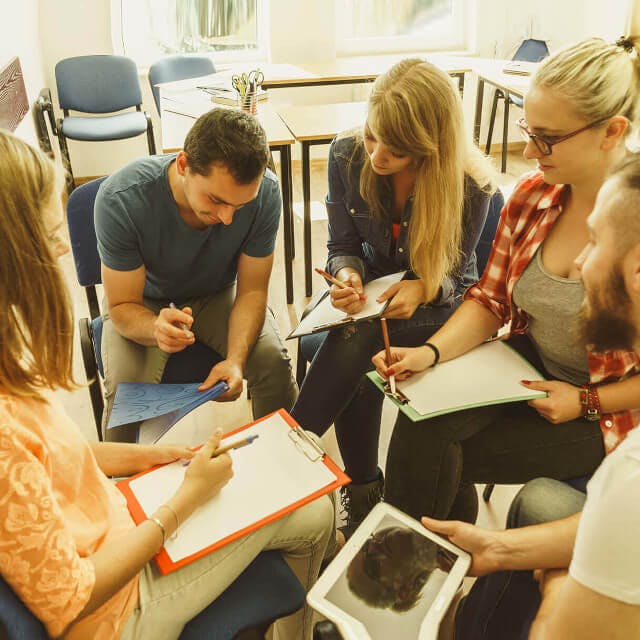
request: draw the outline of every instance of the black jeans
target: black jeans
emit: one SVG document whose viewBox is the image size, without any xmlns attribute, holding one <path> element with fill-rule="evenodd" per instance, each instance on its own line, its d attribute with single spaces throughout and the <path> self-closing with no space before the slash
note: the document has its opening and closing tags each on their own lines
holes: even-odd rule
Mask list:
<svg viewBox="0 0 640 640">
<path fill-rule="evenodd" d="M 533 579 L 532 571 L 502 571 L 477 579 L 467 596 L 462 601 L 457 611 L 455 634 L 456 640 L 526 640 L 540 604 L 539 584 Z M 507 521 L 507 527 L 512 528 L 539 524 L 567 517 L 583 509 L 585 494 L 564 484 L 546 479 L 539 479 L 528 483 L 516 496 L 511 506 Z"/>
<path fill-rule="evenodd" d="M 555 425 L 548 422 L 524 402 L 518 402 L 477 408 L 453 413 L 413 423 L 400 411 L 394 428 L 387 457 L 385 499 L 415 518 L 425 515 L 443 519 L 449 518 L 474 522 L 477 516 L 477 500 L 474 483 L 520 484 L 542 476 L 563 480 L 591 474 L 601 462 L 605 452 L 599 424 L 579 419 Z M 527 338 L 509 341 L 541 371 L 541 365 L 529 351 L 530 344 Z"/>
<path fill-rule="evenodd" d="M 376 477 L 381 414 L 384 397 L 364 375 L 373 369 L 371 358 L 384 347 L 379 320 L 372 320 L 332 330 L 321 336 L 315 335 L 302 337 L 302 350 L 310 356 L 315 353 L 296 402 L 291 413 L 295 420 L 306 429 L 322 436 L 334 422 L 338 442 L 346 471 L 356 483 L 368 482 Z M 395 346 L 416 346 L 427 340 L 448 318 L 458 304 L 449 306 L 435 306 L 419 307 L 409 320 L 389 320 L 388 325 L 391 344 Z"/>
</svg>

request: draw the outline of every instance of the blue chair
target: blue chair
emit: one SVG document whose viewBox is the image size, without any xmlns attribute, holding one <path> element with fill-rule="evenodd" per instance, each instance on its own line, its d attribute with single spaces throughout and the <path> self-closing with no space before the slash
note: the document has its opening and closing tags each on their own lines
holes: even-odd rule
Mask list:
<svg viewBox="0 0 640 640">
<path fill-rule="evenodd" d="M 73 185 L 73 177 L 67 139 L 82 141 L 108 141 L 130 138 L 146 133 L 149 152 L 152 156 L 156 151 L 151 118 L 142 109 L 142 96 L 135 62 L 128 57 L 109 55 L 91 55 L 63 59 L 55 65 L 55 75 L 60 107 L 65 117 L 58 121 L 55 132 L 58 137 L 63 160 Z M 71 116 L 70 111 L 92 114 L 100 114 L 100 117 Z M 134 111 L 115 113 L 132 107 L 136 107 Z"/>
<path fill-rule="evenodd" d="M 518 107 L 522 108 L 523 104 L 523 99 L 513 94 L 506 94 L 501 90 L 496 88 L 493 101 L 490 119 L 485 153 L 489 155 L 491 145 L 498 101 L 503 98 L 504 102 L 503 137 L 502 146 L 501 172 L 506 173 L 508 137 L 509 113 L 509 106 L 512 104 Z M 545 41 L 534 39 L 526 39 L 521 43 L 511 60 L 518 61 L 538 62 L 549 55 L 549 49 Z"/>
<path fill-rule="evenodd" d="M 209 75 L 215 73 L 215 65 L 210 57 L 179 54 L 166 57 L 152 64 L 149 70 L 149 81 L 158 113 L 161 116 L 160 97 L 160 91 L 157 85 L 161 83 L 193 78 Z"/>
<path fill-rule="evenodd" d="M 67 206 L 67 219 L 72 250 L 78 282 L 85 290 L 91 319 L 83 318 L 79 319 L 79 331 L 82 355 L 98 437 L 102 441 L 101 423 L 104 406 L 104 400 L 101 380 L 104 376 L 101 354 L 102 320 L 101 311 L 96 292 L 96 285 L 101 284 L 101 267 L 94 224 L 94 203 L 99 188 L 106 176 L 81 185 L 70 194 Z M 171 355 L 163 374 L 162 382 L 177 383 L 200 382 L 205 379 L 213 365 L 223 359 L 218 353 L 199 341 L 182 351 Z"/>
<path fill-rule="evenodd" d="M 250 630 L 255 634 L 265 634 L 267 629 L 275 620 L 295 612 L 303 606 L 305 597 L 304 589 L 278 551 L 261 552 L 244 571 L 227 589 L 186 625 L 179 640 L 230 640 L 241 637 Z M 49 640 L 43 625 L 27 608 L 4 580 L 0 578 L 0 637 L 6 640 Z"/>
</svg>

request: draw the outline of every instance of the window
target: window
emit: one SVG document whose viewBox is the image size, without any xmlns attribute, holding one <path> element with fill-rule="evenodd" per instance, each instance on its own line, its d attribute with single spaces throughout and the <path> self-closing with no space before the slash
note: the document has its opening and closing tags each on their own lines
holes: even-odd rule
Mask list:
<svg viewBox="0 0 640 640">
<path fill-rule="evenodd" d="M 417 51 L 462 48 L 464 44 L 465 22 L 462 9 L 465 0 L 336 0 L 337 44 L 339 53 L 348 54 L 405 51 L 413 50 Z"/>
<path fill-rule="evenodd" d="M 112 29 L 114 44 L 119 51 L 135 60 L 141 66 L 147 66 L 162 56 L 177 53 L 211 53 L 217 62 L 266 58 L 265 44 L 268 28 L 266 21 L 265 0 L 112 0 Z"/>
</svg>

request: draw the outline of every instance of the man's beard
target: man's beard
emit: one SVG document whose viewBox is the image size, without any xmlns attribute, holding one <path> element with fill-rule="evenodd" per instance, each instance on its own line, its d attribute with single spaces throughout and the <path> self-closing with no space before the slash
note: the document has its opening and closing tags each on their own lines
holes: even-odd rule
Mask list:
<svg viewBox="0 0 640 640">
<path fill-rule="evenodd" d="M 598 352 L 617 349 L 633 350 L 636 340 L 637 331 L 633 321 L 632 304 L 626 289 L 620 266 L 616 265 L 612 270 L 608 279 L 599 289 L 586 296 L 579 313 L 577 326 L 582 342 Z"/>
</svg>

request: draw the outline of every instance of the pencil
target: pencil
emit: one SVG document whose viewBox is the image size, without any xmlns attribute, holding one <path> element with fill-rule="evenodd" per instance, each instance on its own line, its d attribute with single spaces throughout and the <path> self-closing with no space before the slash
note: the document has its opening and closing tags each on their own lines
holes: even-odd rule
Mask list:
<svg viewBox="0 0 640 640">
<path fill-rule="evenodd" d="M 337 279 L 326 271 L 319 268 L 315 268 L 316 272 L 323 277 L 331 284 L 335 285 L 342 289 L 349 288 L 349 285 Z M 359 294 L 360 299 L 364 300 L 366 296 L 363 294 Z"/>
<path fill-rule="evenodd" d="M 217 457 L 231 450 L 237 449 L 248 445 L 255 441 L 259 436 L 259 434 L 255 434 L 221 447 L 219 447 L 212 453 L 211 458 Z M 188 466 L 191 460 L 187 460 L 183 466 Z"/>
<path fill-rule="evenodd" d="M 384 344 L 385 348 L 385 355 L 387 363 L 387 367 L 391 367 L 391 350 L 388 331 L 386 318 L 382 317 L 381 320 L 381 326 L 383 337 Z M 389 375 L 389 381 L 392 394 L 396 394 L 395 375 Z"/>
<path fill-rule="evenodd" d="M 188 326 L 185 323 L 181 322 L 179 324 L 181 329 L 186 333 L 188 337 L 190 337 L 189 330 Z M 177 309 L 177 306 L 172 302 L 170 302 L 169 307 L 172 309 Z"/>
</svg>

